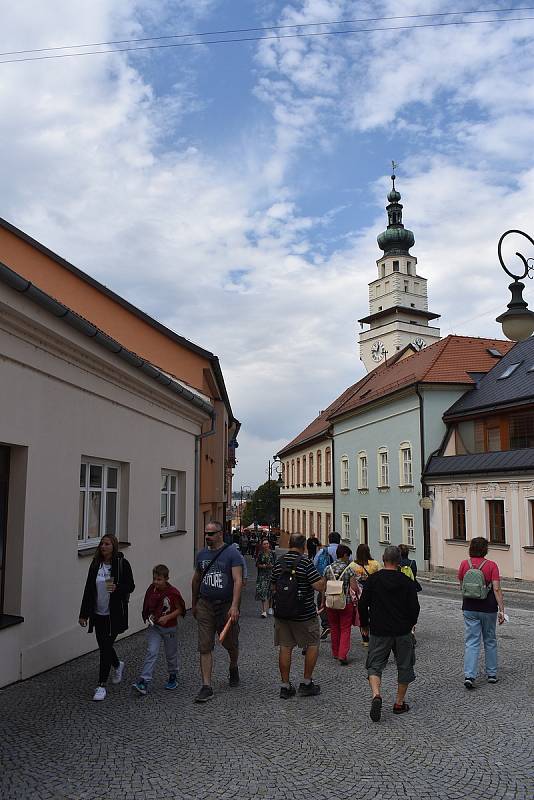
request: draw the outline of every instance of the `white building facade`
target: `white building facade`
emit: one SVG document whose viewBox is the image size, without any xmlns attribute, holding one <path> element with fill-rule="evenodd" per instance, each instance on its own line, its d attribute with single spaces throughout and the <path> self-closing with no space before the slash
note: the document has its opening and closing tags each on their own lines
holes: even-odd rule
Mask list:
<svg viewBox="0 0 534 800">
<path fill-rule="evenodd" d="M 15 281 L 0 280 L 0 593 L 0 686 L 28 677 L 96 648 L 95 638 L 78 626 L 79 607 L 90 559 L 102 534 L 115 533 L 133 570 L 136 587 L 130 602 L 130 634 L 142 628 L 141 611 L 144 594 L 151 580 L 151 567 L 160 562 L 169 566 L 172 581 L 189 600 L 194 556 L 195 484 L 197 479 L 196 446 L 202 423 L 210 420 L 211 407 L 204 396 L 192 391 L 182 391 L 183 386 L 125 350 L 108 337 L 88 334 L 91 325 L 34 287 L 25 295 Z"/>
</svg>

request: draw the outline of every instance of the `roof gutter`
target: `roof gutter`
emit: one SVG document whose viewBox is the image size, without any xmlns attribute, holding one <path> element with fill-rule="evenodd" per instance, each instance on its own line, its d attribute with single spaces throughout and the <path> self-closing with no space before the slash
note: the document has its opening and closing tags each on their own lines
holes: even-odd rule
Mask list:
<svg viewBox="0 0 534 800">
<path fill-rule="evenodd" d="M 62 319 L 71 327 L 89 338 L 94 340 L 131 366 L 136 368 L 155 381 L 163 385 L 181 398 L 214 418 L 215 412 L 211 405 L 197 396 L 192 392 L 174 381 L 147 361 L 125 348 L 117 341 L 52 297 L 27 280 L 23 278 L 0 261 L 0 281 L 21 294 L 27 296 L 30 300 L 58 318 Z"/>
</svg>

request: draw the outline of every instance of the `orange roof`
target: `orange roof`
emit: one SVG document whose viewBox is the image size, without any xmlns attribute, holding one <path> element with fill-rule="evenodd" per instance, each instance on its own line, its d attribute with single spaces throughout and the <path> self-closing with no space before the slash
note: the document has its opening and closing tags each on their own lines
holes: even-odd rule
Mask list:
<svg viewBox="0 0 534 800">
<path fill-rule="evenodd" d="M 487 372 L 495 365 L 497 359 L 488 352 L 489 347 L 496 349 L 504 356 L 514 343 L 509 341 L 453 335 L 449 336 L 406 358 L 401 358 L 406 349 L 397 354 L 394 359 L 378 367 L 350 388 L 335 402 L 329 416 L 330 420 L 411 385 L 418 383 L 435 384 L 461 384 L 470 385 L 475 383 L 468 373 Z"/>
<path fill-rule="evenodd" d="M 300 433 L 283 448 L 278 451 L 278 455 L 284 454 L 296 449 L 308 442 L 326 437 L 330 425 L 329 418 L 334 412 L 338 405 L 345 400 L 352 388 L 352 386 L 324 410 Z"/>
</svg>

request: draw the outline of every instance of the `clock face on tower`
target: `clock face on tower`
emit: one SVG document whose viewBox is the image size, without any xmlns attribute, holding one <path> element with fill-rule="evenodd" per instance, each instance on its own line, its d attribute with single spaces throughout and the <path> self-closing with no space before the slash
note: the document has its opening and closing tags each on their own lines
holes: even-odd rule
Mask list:
<svg viewBox="0 0 534 800">
<path fill-rule="evenodd" d="M 383 343 L 378 339 L 371 347 L 371 353 L 372 359 L 376 362 L 380 362 L 384 357 L 386 353 L 385 347 Z"/>
<path fill-rule="evenodd" d="M 418 350 L 422 350 L 425 346 L 425 342 L 422 338 L 418 337 L 412 343 L 414 347 Z"/>
</svg>

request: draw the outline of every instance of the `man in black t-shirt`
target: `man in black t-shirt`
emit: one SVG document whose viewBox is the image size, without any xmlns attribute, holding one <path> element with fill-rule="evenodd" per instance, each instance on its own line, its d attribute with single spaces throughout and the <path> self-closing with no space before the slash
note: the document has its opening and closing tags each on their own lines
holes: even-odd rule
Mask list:
<svg viewBox="0 0 534 800">
<path fill-rule="evenodd" d="M 304 668 L 304 679 L 298 690 L 300 696 L 313 696 L 320 693 L 320 687 L 312 681 L 312 677 L 318 656 L 320 637 L 320 628 L 314 598 L 314 591 L 324 592 L 325 581 L 319 574 L 312 561 L 304 555 L 307 540 L 304 535 L 295 533 L 290 536 L 288 552 L 277 561 L 273 570 L 272 581 L 275 622 L 274 641 L 279 650 L 279 665 L 281 677 L 280 698 L 287 699 L 293 697 L 297 692 L 290 682 L 290 672 L 293 648 L 297 646 L 306 649 Z M 282 600 L 279 600 L 277 613 L 277 592 L 282 590 L 283 580 L 296 581 L 295 604 L 293 613 L 289 616 L 286 609 L 281 617 Z"/>
</svg>

